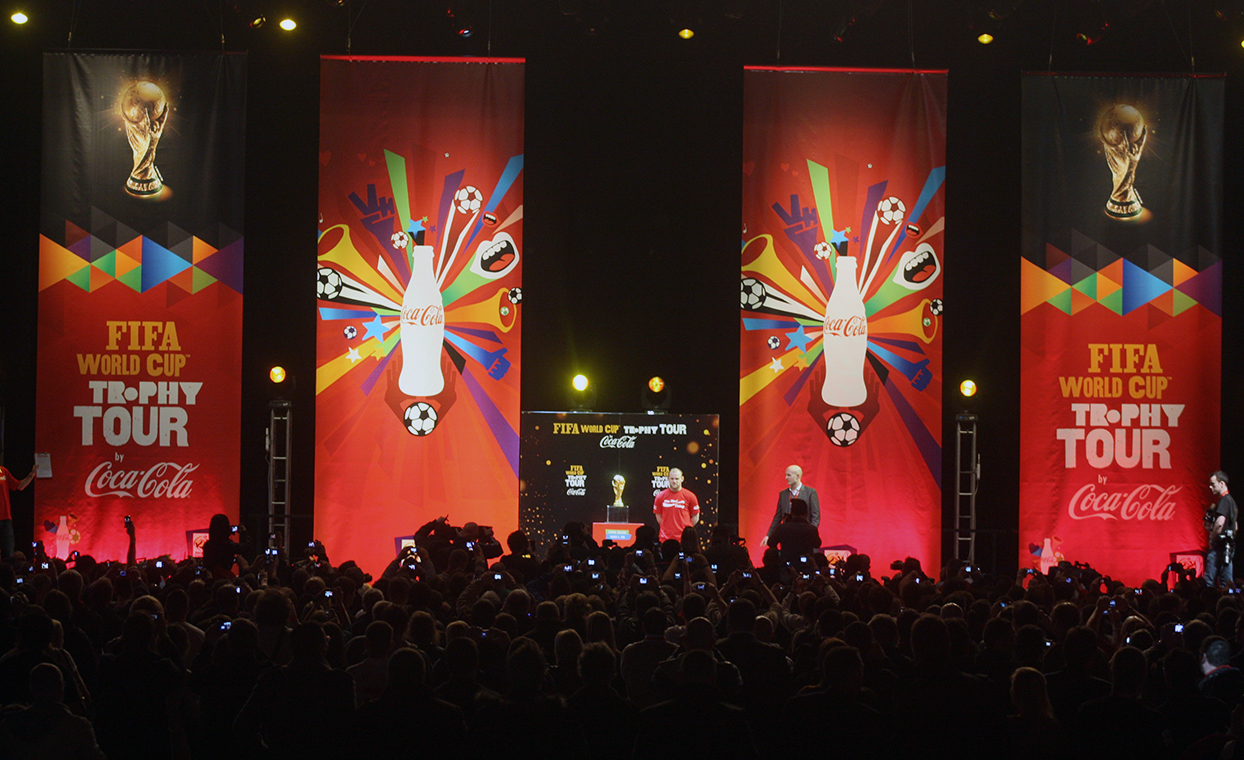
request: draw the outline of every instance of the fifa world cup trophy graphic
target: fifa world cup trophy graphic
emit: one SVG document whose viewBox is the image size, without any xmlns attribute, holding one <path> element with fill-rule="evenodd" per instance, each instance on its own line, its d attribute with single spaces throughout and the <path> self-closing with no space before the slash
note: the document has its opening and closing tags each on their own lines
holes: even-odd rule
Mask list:
<svg viewBox="0 0 1244 760">
<path fill-rule="evenodd" d="M 1142 201 L 1134 186 L 1137 165 L 1141 157 L 1147 137 L 1147 127 L 1143 116 L 1133 105 L 1117 104 L 1105 110 L 1099 118 L 1097 126 L 1098 136 L 1102 143 L 1113 180 L 1113 191 L 1106 203 L 1106 213 L 1115 219 L 1131 219 L 1141 215 L 1143 208 Z"/>
<path fill-rule="evenodd" d="M 154 162 L 157 145 L 167 122 L 169 107 L 164 92 L 156 84 L 146 81 L 137 81 L 123 93 L 120 104 L 121 114 L 125 121 L 125 129 L 133 155 L 133 167 L 126 184 L 126 191 L 131 195 L 142 198 L 158 198 L 164 188 L 160 173 Z"/>
<path fill-rule="evenodd" d="M 619 474 L 613 477 L 611 484 L 615 496 L 615 500 L 613 504 L 607 508 L 607 521 L 611 523 L 618 523 L 627 522 L 628 516 L 628 509 L 624 504 L 622 500 L 622 495 L 626 482 L 625 478 Z"/>
</svg>

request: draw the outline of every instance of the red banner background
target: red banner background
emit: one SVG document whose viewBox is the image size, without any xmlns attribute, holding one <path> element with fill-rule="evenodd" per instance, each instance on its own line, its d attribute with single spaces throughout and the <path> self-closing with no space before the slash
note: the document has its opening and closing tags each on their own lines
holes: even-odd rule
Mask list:
<svg viewBox="0 0 1244 760">
<path fill-rule="evenodd" d="M 343 294 L 321 288 L 317 338 L 315 532 L 335 562 L 351 559 L 376 574 L 393 558 L 396 537 L 412 535 L 421 524 L 445 514 L 457 525 L 470 521 L 493 526 L 499 537 L 517 528 L 522 244 L 523 65 L 514 61 L 443 61 L 404 59 L 325 58 L 322 62 L 319 268 L 359 284 Z M 434 268 L 443 268 L 444 342 L 437 354 L 444 389 L 431 396 L 407 394 L 400 386 L 404 360 L 400 321 L 417 236 L 432 248 Z M 418 425 L 408 430 L 409 416 L 418 416 Z"/>
<path fill-rule="evenodd" d="M 213 513 L 238 517 L 242 299 L 242 190 L 244 186 L 245 57 L 240 55 L 48 54 L 45 58 L 44 97 L 43 213 L 39 273 L 36 450 L 50 454 L 53 478 L 35 480 L 34 538 L 53 556 L 66 557 L 72 550 L 103 559 L 125 559 L 128 543 L 123 517 L 134 517 L 137 557 L 188 556 L 187 531 L 206 528 Z M 117 96 L 140 81 L 156 85 L 166 106 L 167 120 L 153 155 L 165 189 L 156 197 L 134 197 L 125 184 L 135 158 Z"/>
<path fill-rule="evenodd" d="M 757 563 L 788 464 L 801 465 L 805 482 L 819 491 L 823 545 L 844 546 L 873 556 L 874 566 L 911 555 L 933 569 L 940 563 L 941 491 L 941 271 L 944 221 L 945 81 L 944 73 L 841 71 L 748 70 L 745 75 L 740 400 L 740 527 Z M 839 256 L 856 256 L 868 328 L 867 350 L 862 369 L 867 399 L 851 407 L 831 406 L 822 398 L 827 376 L 822 335 L 826 305 L 835 288 L 834 273 Z"/>
<path fill-rule="evenodd" d="M 1021 394 L 1019 536 L 1019 566 L 1046 570 L 1062 560 L 1087 563 L 1107 575 L 1132 585 L 1159 576 L 1176 554 L 1204 549 L 1203 513 L 1213 499 L 1207 487 L 1209 474 L 1219 468 L 1222 264 L 1221 260 L 1223 78 L 1031 75 L 1024 78 L 1024 242 L 1021 285 Z M 1134 190 L 1143 205 L 1131 217 L 1107 214 L 1107 202 L 1118 190 L 1108 142 L 1122 112 L 1138 121 L 1132 144 Z"/>
</svg>

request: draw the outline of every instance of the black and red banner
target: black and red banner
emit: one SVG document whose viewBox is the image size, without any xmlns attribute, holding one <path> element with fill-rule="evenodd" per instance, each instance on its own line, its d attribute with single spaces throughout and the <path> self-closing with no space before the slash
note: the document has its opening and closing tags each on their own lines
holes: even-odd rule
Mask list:
<svg viewBox="0 0 1244 760">
<path fill-rule="evenodd" d="M 1212 497 L 1205 484 L 1219 465 L 1222 239 L 1223 79 L 1219 77 L 1029 76 L 1023 82 L 1023 249 L 1021 293 L 1022 392 L 1019 537 L 1020 565 L 1044 569 L 1062 560 L 1087 562 L 1103 573 L 1130 583 L 1157 576 L 1175 555 L 1204 547 L 1202 516 Z"/>
<path fill-rule="evenodd" d="M 187 531 L 206 527 L 213 513 L 238 514 L 246 68 L 244 55 L 58 54 L 45 55 L 38 335 L 36 449 L 50 454 L 54 477 L 35 481 L 35 535 L 53 556 L 64 557 L 74 550 L 102 558 L 124 557 L 128 540 L 122 517 L 131 515 L 137 528 L 138 556 L 189 555 Z"/>
</svg>

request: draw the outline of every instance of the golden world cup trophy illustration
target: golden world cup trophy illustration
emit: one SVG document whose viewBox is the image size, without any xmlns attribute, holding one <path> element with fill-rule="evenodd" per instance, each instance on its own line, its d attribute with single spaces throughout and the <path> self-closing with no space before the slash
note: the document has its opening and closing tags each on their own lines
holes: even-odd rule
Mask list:
<svg viewBox="0 0 1244 760">
<path fill-rule="evenodd" d="M 125 184 L 128 194 L 142 198 L 158 198 L 164 189 L 161 175 L 155 164 L 156 149 L 168 118 L 169 106 L 164 93 L 160 87 L 150 81 L 137 81 L 124 91 L 120 103 L 120 111 L 125 123 L 126 134 L 133 154 L 133 168 Z"/>
<path fill-rule="evenodd" d="M 619 474 L 614 476 L 611 483 L 615 497 L 614 503 L 607 508 L 607 522 L 614 523 L 622 523 L 627 522 L 628 514 L 628 509 L 622 501 L 622 496 L 626 482 L 625 478 Z"/>
<path fill-rule="evenodd" d="M 1106 214 L 1115 219 L 1132 219 L 1141 215 L 1143 208 L 1142 201 L 1134 186 L 1137 166 L 1142 154 L 1147 137 L 1147 127 L 1143 116 L 1133 105 L 1115 104 L 1101 113 L 1097 125 L 1098 136 L 1102 143 L 1113 182 L 1113 191 L 1105 206 Z"/>
</svg>

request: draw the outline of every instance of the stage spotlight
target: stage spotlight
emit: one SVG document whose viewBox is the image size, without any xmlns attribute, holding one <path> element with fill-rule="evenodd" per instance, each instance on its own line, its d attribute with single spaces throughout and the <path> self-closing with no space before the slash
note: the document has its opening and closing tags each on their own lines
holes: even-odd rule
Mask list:
<svg viewBox="0 0 1244 760">
<path fill-rule="evenodd" d="M 572 381 L 572 390 L 570 394 L 570 405 L 573 410 L 580 411 L 591 411 L 596 401 L 596 393 L 595 388 L 591 386 L 587 377 L 581 374 L 576 374 Z"/>
<path fill-rule="evenodd" d="M 263 14 L 253 17 L 249 24 L 250 27 L 256 29 L 260 28 L 266 24 L 266 18 Z"/>
<path fill-rule="evenodd" d="M 688 40 L 694 37 L 695 33 L 692 29 L 688 27 L 684 27 L 678 31 L 678 35 L 681 39 Z"/>
<path fill-rule="evenodd" d="M 641 405 L 651 414 L 658 410 L 668 410 L 672 399 L 671 390 L 666 382 L 660 376 L 653 376 L 649 381 L 641 393 Z"/>
<path fill-rule="evenodd" d="M 269 373 L 269 377 L 272 382 L 277 384 L 282 383 L 286 380 L 287 376 L 286 370 L 279 365 L 272 368 Z"/>
<path fill-rule="evenodd" d="M 967 397 L 971 397 L 975 395 L 977 391 L 977 386 L 975 382 L 969 379 L 963 381 L 960 385 L 960 391 L 963 396 Z"/>
<path fill-rule="evenodd" d="M 297 25 L 293 19 L 289 18 L 285 18 L 279 23 L 280 28 L 286 31 L 291 31 L 295 29 Z"/>
<path fill-rule="evenodd" d="M 987 32 L 982 32 L 977 38 L 978 42 L 983 45 L 987 45 L 992 43 L 994 39 L 993 35 Z"/>
<path fill-rule="evenodd" d="M 15 23 L 20 25 L 26 23 L 29 19 L 27 15 L 22 12 L 18 11 L 11 16 L 11 20 Z"/>
</svg>

